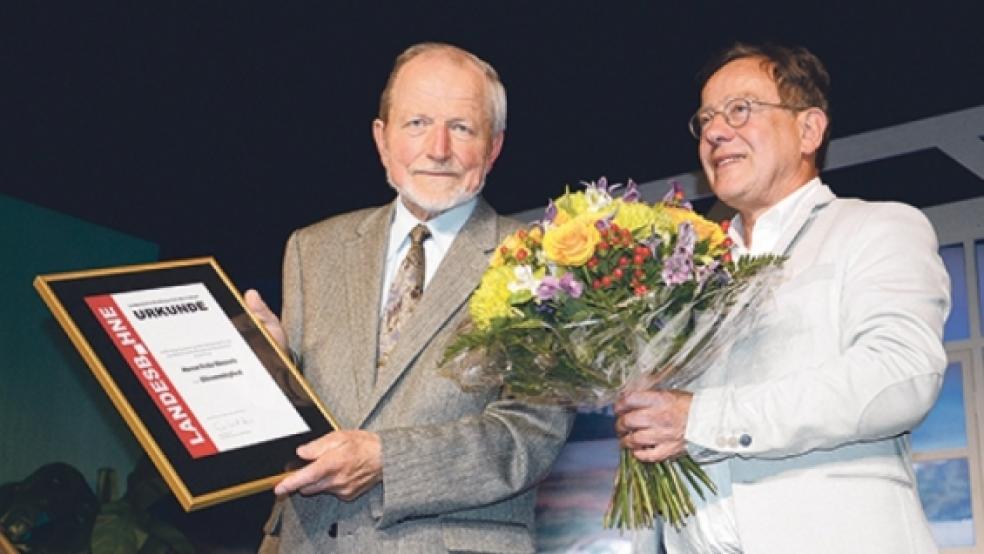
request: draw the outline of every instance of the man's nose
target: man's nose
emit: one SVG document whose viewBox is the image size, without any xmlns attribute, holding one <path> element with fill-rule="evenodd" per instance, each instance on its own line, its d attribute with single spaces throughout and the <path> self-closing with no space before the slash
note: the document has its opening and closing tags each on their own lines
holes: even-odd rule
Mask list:
<svg viewBox="0 0 984 554">
<path fill-rule="evenodd" d="M 428 155 L 431 159 L 438 160 L 447 160 L 451 155 L 451 140 L 449 131 L 445 126 L 439 125 L 434 125 L 432 129 L 428 151 Z"/>
<path fill-rule="evenodd" d="M 703 127 L 701 132 L 703 140 L 706 140 L 712 143 L 717 143 L 726 140 L 732 136 L 734 132 L 734 128 L 726 122 L 724 114 L 719 112 L 714 114 L 711 118 Z"/>
</svg>

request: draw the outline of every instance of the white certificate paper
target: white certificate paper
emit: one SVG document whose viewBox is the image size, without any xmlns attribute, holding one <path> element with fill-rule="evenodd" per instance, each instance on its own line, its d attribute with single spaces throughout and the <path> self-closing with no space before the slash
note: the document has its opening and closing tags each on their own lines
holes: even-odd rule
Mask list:
<svg viewBox="0 0 984 554">
<path fill-rule="evenodd" d="M 193 459 L 309 431 L 307 425 L 227 316 L 204 284 L 197 283 L 114 294 L 89 296 L 84 299 Z"/>
</svg>

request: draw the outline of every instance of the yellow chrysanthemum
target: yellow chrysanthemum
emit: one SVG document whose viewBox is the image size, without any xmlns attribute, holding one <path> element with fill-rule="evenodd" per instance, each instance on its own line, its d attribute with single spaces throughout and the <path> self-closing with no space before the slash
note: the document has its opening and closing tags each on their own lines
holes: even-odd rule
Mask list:
<svg viewBox="0 0 984 554">
<path fill-rule="evenodd" d="M 501 317 L 509 317 L 512 312 L 511 305 L 509 301 L 511 293 L 508 286 L 514 277 L 513 269 L 507 266 L 491 267 L 483 274 L 479 287 L 473 294 L 469 302 L 469 312 L 473 322 L 480 329 L 488 329 L 493 319 Z"/>
<path fill-rule="evenodd" d="M 676 233 L 676 227 L 665 205 L 660 203 L 658 203 L 650 207 L 653 215 L 653 223 L 656 230 L 660 235 L 669 236 Z"/>
<path fill-rule="evenodd" d="M 638 231 L 646 231 L 647 235 L 651 233 L 651 226 L 656 222 L 656 216 L 652 209 L 647 204 L 639 202 L 625 202 L 618 198 L 614 203 L 616 209 L 614 223 L 620 227 L 625 228 L 634 233 Z"/>
<path fill-rule="evenodd" d="M 669 206 L 664 206 L 663 210 L 668 214 L 673 226 L 674 230 L 678 227 L 680 223 L 687 221 L 691 223 L 699 240 L 709 240 L 710 249 L 715 249 L 723 243 L 726 237 L 725 234 L 719 225 L 705 218 L 693 211 L 688 209 Z"/>
<path fill-rule="evenodd" d="M 562 221 L 555 219 L 554 223 L 559 225 L 564 223 L 571 218 L 575 218 L 586 212 L 589 208 L 590 204 L 584 192 L 578 192 L 572 193 L 568 191 L 554 202 L 558 209 L 558 217 L 563 213 L 569 217 Z"/>
<path fill-rule="evenodd" d="M 585 214 L 560 225 L 553 226 L 545 232 L 543 240 L 544 253 L 549 261 L 568 266 L 580 266 L 586 263 L 594 253 L 596 246 L 600 240 L 600 235 L 595 225 L 597 217 L 590 214 Z"/>
</svg>

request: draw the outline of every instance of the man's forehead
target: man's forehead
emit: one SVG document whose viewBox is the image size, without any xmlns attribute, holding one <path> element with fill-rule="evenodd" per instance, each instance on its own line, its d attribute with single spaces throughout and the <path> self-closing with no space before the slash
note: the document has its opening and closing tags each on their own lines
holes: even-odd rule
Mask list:
<svg viewBox="0 0 984 554">
<path fill-rule="evenodd" d="M 441 109 L 460 110 L 477 110 L 485 112 L 487 90 L 484 75 L 467 62 L 462 63 L 445 57 L 438 58 L 432 55 L 430 60 L 415 58 L 402 67 L 393 86 L 391 108 L 401 111 L 440 107 Z"/>
<path fill-rule="evenodd" d="M 706 82 L 701 92 L 702 106 L 711 103 L 723 103 L 734 98 L 745 98 L 770 101 L 778 95 L 778 88 L 772 75 L 767 66 L 764 66 L 762 60 L 754 58 L 742 58 L 728 63 L 716 71 Z"/>
</svg>

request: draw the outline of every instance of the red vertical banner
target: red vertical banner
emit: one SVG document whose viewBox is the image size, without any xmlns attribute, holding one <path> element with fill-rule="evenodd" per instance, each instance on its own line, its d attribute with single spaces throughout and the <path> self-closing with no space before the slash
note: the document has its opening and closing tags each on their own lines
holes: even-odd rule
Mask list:
<svg viewBox="0 0 984 554">
<path fill-rule="evenodd" d="M 153 355 L 147 348 L 125 314 L 110 295 L 86 296 L 85 301 L 130 367 L 140 383 L 152 399 L 192 457 L 196 459 L 217 453 L 218 449 L 164 372 Z"/>
</svg>

